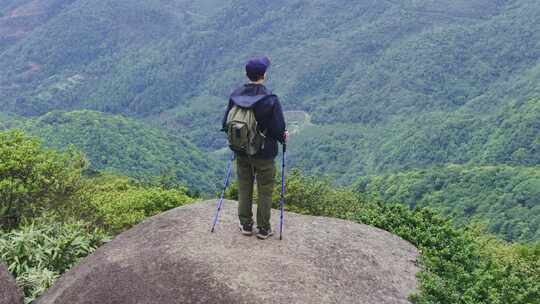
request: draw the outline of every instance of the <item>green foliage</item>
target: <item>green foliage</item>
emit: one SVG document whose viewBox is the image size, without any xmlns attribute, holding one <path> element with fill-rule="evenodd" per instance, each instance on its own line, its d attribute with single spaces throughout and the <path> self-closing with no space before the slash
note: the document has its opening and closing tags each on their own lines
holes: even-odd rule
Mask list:
<svg viewBox="0 0 540 304">
<path fill-rule="evenodd" d="M 301 168 L 313 175 L 326 176 L 331 176 L 341 183 L 346 183 L 350 182 L 351 178 L 365 173 L 374 171 L 373 159 L 377 152 L 377 148 L 371 145 L 370 141 L 380 135 L 372 129 L 360 126 L 341 124 L 336 125 L 314 126 L 307 127 L 298 134 L 292 135 L 288 145 L 290 164 L 292 167 Z"/>
<path fill-rule="evenodd" d="M 335 188 L 329 181 L 323 182 L 312 177 L 304 177 L 295 171 L 289 178 L 287 184 L 286 206 L 289 210 L 309 214 L 342 218 L 378 227 L 398 235 L 414 244 L 421 252 L 420 262 L 422 269 L 418 276 L 420 281 L 419 293 L 412 297 L 413 302 L 419 304 L 447 303 L 478 304 L 498 303 L 529 304 L 540 303 L 540 245 L 512 245 L 496 240 L 477 227 L 471 226 L 456 228 L 451 221 L 440 216 L 430 209 L 418 208 L 411 210 L 405 206 L 397 204 L 385 204 L 365 199 L 363 195 L 346 188 Z"/>
<path fill-rule="evenodd" d="M 20 274 L 16 282 L 19 288 L 23 290 L 25 294 L 24 303 L 28 304 L 32 303 L 49 288 L 53 286 L 54 282 L 59 278 L 59 274 L 53 271 L 47 269 L 37 268 L 31 268 L 26 271 Z"/>
<path fill-rule="evenodd" d="M 186 194 L 186 189 L 181 188 L 168 190 L 157 187 L 144 187 L 135 185 L 129 182 L 126 178 L 118 177 L 107 177 L 104 179 L 98 179 L 90 181 L 93 185 L 86 191 L 92 206 L 97 210 L 94 215 L 97 221 L 101 225 L 108 231 L 113 234 L 119 233 L 141 222 L 147 218 L 168 210 L 193 202 L 195 200 Z"/>
<path fill-rule="evenodd" d="M 19 229 L 0 235 L 0 261 L 8 265 L 8 269 L 16 276 L 18 286 L 23 289 L 26 297 L 24 302 L 29 303 L 51 286 L 60 275 L 72 267 L 82 258 L 91 253 L 108 239 L 102 231 L 89 227 L 86 223 L 79 221 L 61 223 L 60 218 L 47 216 L 24 224 Z"/>
<path fill-rule="evenodd" d="M 224 110 L 224 99 L 213 96 L 197 96 L 186 101 L 181 105 L 161 114 L 157 121 L 160 124 L 174 130 L 182 129 L 191 141 L 203 149 L 209 151 L 217 150 L 227 146 L 226 137 L 225 133 L 221 132 L 221 121 Z"/>
<path fill-rule="evenodd" d="M 81 173 L 86 165 L 85 159 L 77 152 L 70 150 L 65 153 L 59 153 L 54 151 L 43 149 L 40 143 L 37 139 L 29 137 L 18 131 L 0 132 L 0 222 L 1 228 L 8 229 L 16 227 L 23 218 L 36 216 L 45 211 L 49 210 L 61 213 L 69 203 L 69 198 L 81 188 Z"/>
<path fill-rule="evenodd" d="M 215 175 L 217 171 L 217 162 L 209 156 L 204 155 L 192 144 L 184 138 L 153 127 L 133 119 L 91 111 L 76 111 L 74 112 L 52 112 L 39 118 L 28 121 L 25 128 L 29 133 L 39 136 L 50 147 L 62 150 L 71 145 L 84 152 L 89 159 L 93 168 L 97 170 L 106 170 L 124 174 L 146 182 L 151 182 L 154 177 L 169 174 L 178 182 L 184 183 L 194 190 L 211 191 L 215 190 Z"/>
<path fill-rule="evenodd" d="M 412 114 L 416 109 L 453 108 L 479 95 L 494 83 L 502 83 L 534 63 L 538 56 L 533 50 L 537 35 L 530 21 L 539 8 L 535 1 L 521 0 L 512 6 L 487 0 L 449 1 L 436 5 L 428 1 L 375 2 L 361 1 L 352 4 L 343 0 L 321 2 L 314 6 L 309 1 L 277 2 L 239 0 L 186 2 L 140 1 L 136 4 L 125 0 L 107 1 L 96 5 L 76 1 L 65 13 L 36 30 L 21 44 L 10 47 L 0 59 L 0 67 L 6 68 L 5 82 L 21 85 L 11 92 L 6 92 L 6 103 L 17 112 L 41 114 L 54 109 L 90 108 L 103 111 L 144 114 L 155 113 L 181 105 L 202 91 L 221 98 L 230 90 L 230 83 L 241 80 L 241 63 L 248 57 L 263 51 L 269 53 L 278 64 L 274 69 L 280 77 L 272 78 L 276 88 L 298 108 L 314 108 L 317 121 L 348 122 L 368 121 L 402 110 Z M 23 76 L 29 62 L 39 62 L 43 68 L 28 82 Z M 291 69 L 299 60 L 311 62 L 306 67 Z M 337 115 L 323 117 L 326 110 Z M 257 23 L 251 21 L 254 14 L 259 16 Z M 355 111 L 343 110 L 353 104 Z M 352 58 L 351 63 L 344 62 L 341 58 Z M 497 35 L 497 40 L 484 39 Z M 70 26 L 68 32 L 58 30 Z M 305 18 L 296 18 L 301 13 Z"/>
<path fill-rule="evenodd" d="M 52 285 L 57 278 L 77 263 L 77 261 L 91 253 L 108 238 L 98 227 L 102 227 L 113 233 L 117 233 L 138 223 L 147 217 L 193 201 L 186 193 L 184 188 L 167 189 L 142 185 L 125 177 L 95 174 L 94 178 L 85 178 L 82 174 L 86 167 L 86 161 L 80 154 L 71 149 L 64 153 L 45 149 L 37 139 L 30 137 L 19 131 L 0 132 L 0 194 L 2 227 L 8 230 L 0 236 L 0 261 L 8 265 L 9 270 L 15 275 L 18 284 L 25 292 L 25 302 L 30 303 Z M 175 184 L 163 178 L 163 187 L 173 187 Z"/>
<path fill-rule="evenodd" d="M 424 168 L 451 163 L 458 164 L 491 165 L 507 164 L 517 166 L 533 166 L 539 164 L 540 134 L 540 99 L 531 99 L 526 102 L 509 104 L 498 111 L 484 116 L 462 112 L 449 113 L 441 112 L 392 119 L 385 123 L 366 127 L 362 125 L 334 124 L 307 127 L 292 137 L 289 145 L 292 165 L 303 168 L 313 174 L 334 175 L 339 183 L 349 183 L 360 175 L 390 173 L 417 168 Z"/>
<path fill-rule="evenodd" d="M 540 246 L 510 245 L 495 240 L 484 235 L 473 234 L 474 238 L 472 244 L 470 258 L 464 261 L 466 267 L 462 267 L 463 263 L 457 265 L 435 259 L 429 259 L 427 263 L 435 266 L 444 264 L 445 268 L 432 270 L 433 272 L 423 271 L 419 276 L 422 283 L 420 287 L 420 296 L 414 296 L 414 302 L 423 304 L 434 303 L 539 303 L 540 288 L 539 284 L 540 274 Z M 444 276 L 438 276 L 436 272 L 441 272 L 441 270 L 447 271 Z"/>
<path fill-rule="evenodd" d="M 488 142 L 482 155 L 481 160 L 488 163 L 504 163 L 518 165 L 540 165 L 540 99 L 532 99 L 527 102 L 521 103 L 514 103 L 504 108 L 502 112 L 494 118 L 497 123 L 495 130 L 491 135 Z"/>
<path fill-rule="evenodd" d="M 286 194 L 285 198 L 288 210 L 295 212 L 319 216 L 329 216 L 349 219 L 360 209 L 357 209 L 357 203 L 359 199 L 359 195 L 351 190 L 333 187 L 328 179 L 324 179 L 312 177 L 304 177 L 299 170 L 295 170 L 287 177 L 286 184 Z M 281 184 L 277 183 L 273 199 L 276 209 L 280 200 Z"/>
<path fill-rule="evenodd" d="M 540 167 L 530 167 L 488 166 L 482 167 L 449 165 L 449 166 L 385 175 L 361 178 L 357 185 L 357 189 L 364 193 L 365 197 L 371 200 L 379 200 L 389 203 L 403 203 L 413 208 L 418 207 L 433 207 L 452 217 L 458 226 L 473 221 L 480 222 L 486 225 L 490 231 L 507 240 L 530 242 L 540 240 Z"/>
<path fill-rule="evenodd" d="M 92 177 L 82 176 L 86 163 L 79 153 L 70 150 L 66 153 L 60 153 L 43 148 L 38 140 L 27 136 L 19 131 L 0 132 L 0 184 L 3 224 L 8 230 L 0 236 L 0 262 L 7 264 L 10 271 L 15 275 L 18 284 L 24 291 L 26 296 L 25 300 L 28 304 L 50 287 L 59 276 L 76 264 L 78 260 L 90 254 L 107 239 L 104 230 L 114 235 L 140 222 L 146 218 L 162 212 L 195 201 L 186 194 L 187 190 L 165 178 L 153 186 L 124 177 L 107 174 L 92 173 Z"/>
</svg>

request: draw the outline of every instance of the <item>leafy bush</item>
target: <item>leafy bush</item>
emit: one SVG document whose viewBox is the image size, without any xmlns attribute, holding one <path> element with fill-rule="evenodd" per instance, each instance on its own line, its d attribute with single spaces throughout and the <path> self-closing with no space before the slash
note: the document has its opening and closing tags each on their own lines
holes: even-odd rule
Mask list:
<svg viewBox="0 0 540 304">
<path fill-rule="evenodd" d="M 29 303 L 47 289 L 63 273 L 72 267 L 82 258 L 93 252 L 94 250 L 109 238 L 99 229 L 90 228 L 88 224 L 81 221 L 72 221 L 63 223 L 56 217 L 47 216 L 22 225 L 18 230 L 14 230 L 0 236 L 0 261 L 8 265 L 9 271 L 13 273 L 17 280 L 17 284 L 23 289 L 26 297 L 25 301 Z"/>
<path fill-rule="evenodd" d="M 148 217 L 193 201 L 186 193 L 186 189 L 179 187 L 165 177 L 155 185 L 163 186 L 148 186 L 125 177 L 93 172 L 93 177 L 82 176 L 87 163 L 80 154 L 71 150 L 65 153 L 60 153 L 44 149 L 38 141 L 17 131 L 0 132 L 0 209 L 3 222 L 9 230 L 0 236 L 0 261 L 7 264 L 10 271 L 15 275 L 18 284 L 24 291 L 28 304 L 50 287 L 57 278 L 76 264 L 78 260 L 90 254 L 107 239 L 103 227 L 114 235 L 140 222 Z"/>
<path fill-rule="evenodd" d="M 285 198 L 288 210 L 295 212 L 319 216 L 329 216 L 343 218 L 351 218 L 358 210 L 358 202 L 360 198 L 358 194 L 351 190 L 346 188 L 334 188 L 329 179 L 322 179 L 314 177 L 308 177 L 302 176 L 301 172 L 297 170 L 293 170 L 286 179 L 286 193 Z M 275 183 L 277 184 L 273 199 L 275 203 L 274 207 L 278 208 L 278 203 L 280 199 L 281 183 Z"/>
<path fill-rule="evenodd" d="M 193 202 L 195 200 L 186 194 L 186 189 L 182 188 L 172 189 L 165 189 L 158 187 L 145 187 L 129 181 L 127 178 L 110 176 L 103 178 L 94 180 L 94 184 L 87 194 L 92 206 L 96 211 L 95 218 L 106 230 L 114 234 L 118 233 L 131 227 L 139 223 L 148 217 L 153 216 L 162 212 Z"/>
<path fill-rule="evenodd" d="M 16 280 L 18 287 L 24 290 L 25 296 L 24 301 L 26 304 L 31 303 L 55 283 L 54 282 L 61 276 L 56 272 L 48 269 L 34 268 L 29 268 L 26 272 L 22 273 Z"/>
<path fill-rule="evenodd" d="M 42 148 L 41 144 L 37 139 L 29 137 L 18 131 L 0 132 L 0 228 L 15 228 L 24 217 L 35 217 L 44 211 L 51 210 L 62 212 L 72 195 L 80 189 L 81 183 L 81 174 L 86 165 L 86 161 L 82 155 L 72 150 L 65 153 L 60 153 Z"/>
</svg>

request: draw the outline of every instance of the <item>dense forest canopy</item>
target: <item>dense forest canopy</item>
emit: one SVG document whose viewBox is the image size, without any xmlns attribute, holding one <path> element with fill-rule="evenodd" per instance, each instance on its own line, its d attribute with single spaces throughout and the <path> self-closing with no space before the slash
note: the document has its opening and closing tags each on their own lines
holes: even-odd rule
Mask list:
<svg viewBox="0 0 540 304">
<path fill-rule="evenodd" d="M 78 149 L 85 151 L 94 169 L 111 171 L 119 173 L 121 172 L 142 181 L 150 181 L 154 177 L 160 176 L 177 180 L 190 188 L 194 190 L 210 192 L 216 189 L 218 182 L 212 179 L 218 171 L 216 160 L 204 154 L 195 146 L 183 138 L 133 119 L 85 110 L 84 111 L 64 112 L 53 111 L 36 119 L 28 120 L 24 127 L 26 131 L 42 138 L 48 147 L 56 148 L 61 150 L 73 145 Z"/>
<path fill-rule="evenodd" d="M 356 184 L 356 189 L 363 193 L 371 200 L 379 200 L 389 203 L 404 203 L 413 208 L 424 207 L 436 208 L 446 215 L 453 217 L 456 225 L 463 225 L 469 221 L 479 222 L 504 239 L 528 242 L 533 242 L 540 239 L 540 167 L 485 166 L 481 167 L 453 165 L 405 172 L 386 175 L 361 178 Z"/>
<path fill-rule="evenodd" d="M 152 119 L 173 130 L 195 124 L 187 133 L 200 148 L 212 150 L 222 148 L 225 142 L 218 132 L 198 137 L 201 124 L 217 124 L 227 95 L 235 85 L 243 81 L 242 64 L 249 56 L 268 53 L 274 61 L 270 76 L 270 85 L 282 98 L 286 109 L 307 111 L 315 123 L 331 130 L 342 122 L 361 128 L 381 124 L 383 129 L 395 127 L 395 120 L 410 120 L 422 114 L 465 112 L 480 116 L 489 111 L 496 111 L 516 99 L 523 101 L 537 93 L 539 42 L 537 14 L 540 10 L 538 1 L 362 1 L 352 4 L 347 1 L 182 1 L 103 1 L 98 5 L 91 1 L 64 1 L 66 10 L 30 32 L 22 39 L 5 50 L 0 57 L 0 66 L 4 72 L 0 77 L 0 101 L 3 109 L 23 115 L 40 115 L 55 109 L 90 109 Z M 38 8 L 52 12 L 63 3 Z M 5 5 L 12 10 L 15 4 Z"/>
</svg>

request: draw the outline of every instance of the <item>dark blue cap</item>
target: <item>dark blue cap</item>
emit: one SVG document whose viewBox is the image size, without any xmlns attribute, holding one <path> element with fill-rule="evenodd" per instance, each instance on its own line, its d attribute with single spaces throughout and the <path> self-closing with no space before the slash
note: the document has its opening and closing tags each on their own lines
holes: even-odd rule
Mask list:
<svg viewBox="0 0 540 304">
<path fill-rule="evenodd" d="M 248 62 L 245 67 L 248 74 L 262 75 L 266 73 L 267 70 L 271 63 L 269 58 L 267 57 L 263 57 L 259 58 L 254 58 L 248 61 Z"/>
</svg>

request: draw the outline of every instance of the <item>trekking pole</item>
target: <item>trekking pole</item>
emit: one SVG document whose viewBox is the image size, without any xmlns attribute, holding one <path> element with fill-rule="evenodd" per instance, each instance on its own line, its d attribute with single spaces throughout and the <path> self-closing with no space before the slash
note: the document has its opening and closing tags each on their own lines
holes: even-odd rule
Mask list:
<svg viewBox="0 0 540 304">
<path fill-rule="evenodd" d="M 286 143 L 284 143 L 283 146 L 282 167 L 282 187 L 280 201 L 280 240 L 282 240 L 283 229 L 284 221 L 284 215 L 285 195 L 285 177 L 286 157 Z"/>
<path fill-rule="evenodd" d="M 232 165 L 235 158 L 235 153 L 233 152 L 230 159 L 228 166 L 226 177 L 224 183 L 224 187 L 220 198 L 217 203 L 217 209 L 214 217 L 212 226 L 211 231 L 213 233 L 218 220 L 219 212 L 221 211 L 224 198 L 225 192 L 228 186 L 230 178 L 232 171 Z"/>
</svg>

